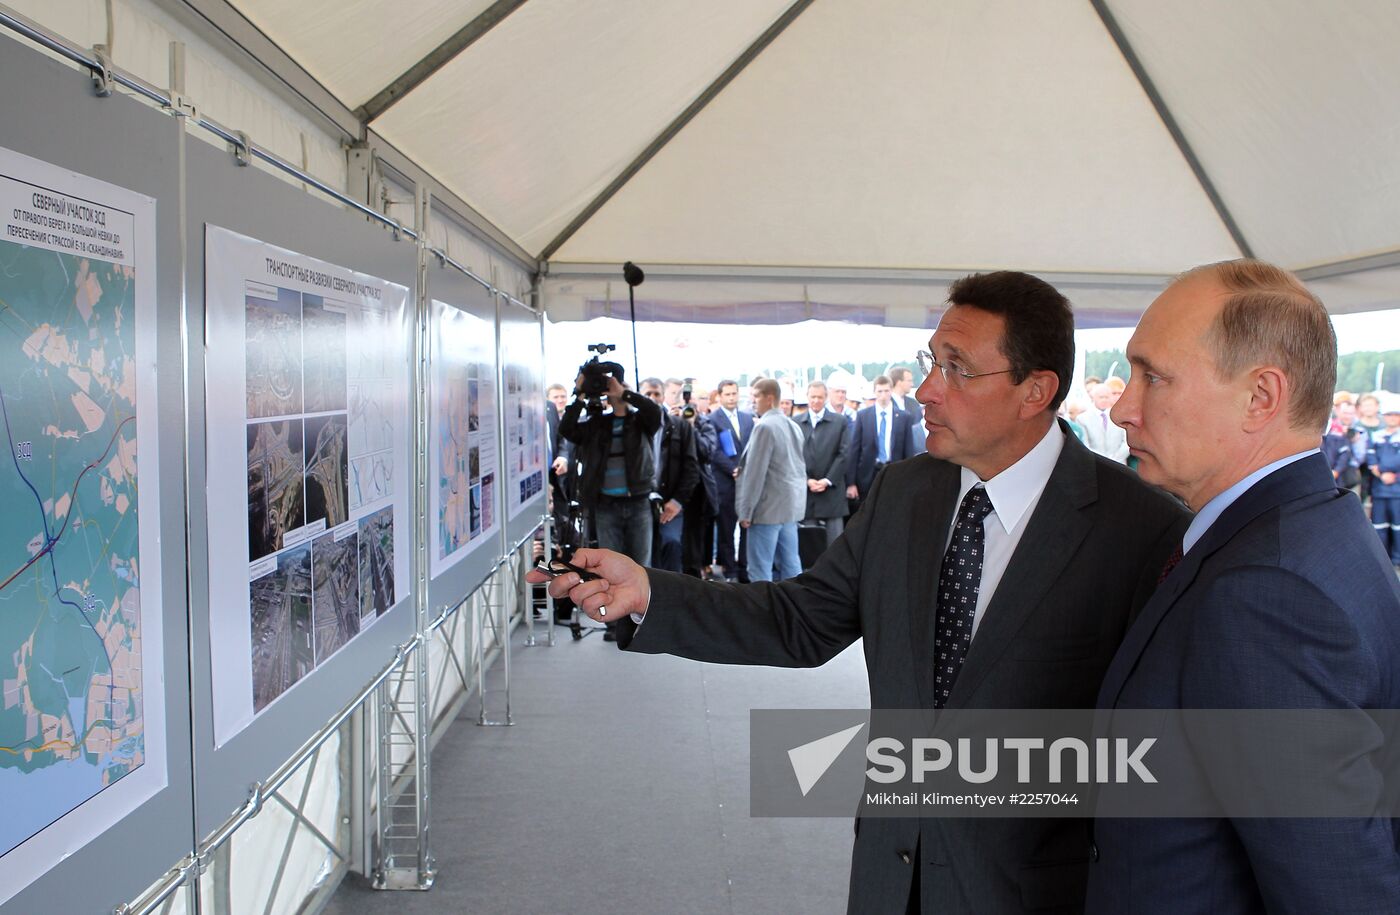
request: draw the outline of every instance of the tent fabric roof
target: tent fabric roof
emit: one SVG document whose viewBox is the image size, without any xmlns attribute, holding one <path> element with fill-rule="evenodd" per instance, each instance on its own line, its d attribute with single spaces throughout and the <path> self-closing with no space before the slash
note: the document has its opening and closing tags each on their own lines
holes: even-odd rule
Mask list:
<svg viewBox="0 0 1400 915">
<path fill-rule="evenodd" d="M 1400 264 L 1400 55 L 1400 6 L 1389 0 L 1320 4 L 1307 0 L 944 0 L 608 0 L 467 0 L 392 4 L 385 0 L 231 1 L 351 109 L 362 106 L 475 20 L 493 23 L 370 121 L 373 127 L 535 256 L 547 251 L 550 273 L 622 262 L 739 268 L 948 271 L 1006 267 L 1058 274 L 1155 277 L 1246 251 L 1296 269 L 1369 257 L 1379 269 Z M 1374 307 L 1396 307 L 1395 293 L 1368 297 L 1364 283 L 1337 283 Z M 587 300 L 576 277 L 547 285 L 567 302 Z M 1142 296 L 1124 294 L 1120 310 L 1137 311 Z M 938 284 L 911 281 L 927 298 Z"/>
</svg>

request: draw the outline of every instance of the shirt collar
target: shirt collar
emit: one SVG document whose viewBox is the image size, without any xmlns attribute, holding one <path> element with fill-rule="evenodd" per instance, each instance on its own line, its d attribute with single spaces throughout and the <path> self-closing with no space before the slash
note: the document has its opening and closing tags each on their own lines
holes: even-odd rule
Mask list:
<svg viewBox="0 0 1400 915">
<path fill-rule="evenodd" d="M 1258 482 L 1275 471 L 1315 453 L 1319 453 L 1319 449 L 1309 449 L 1280 459 L 1258 469 L 1208 501 L 1194 517 L 1183 537 L 1182 552 L 1187 552 L 1198 542 L 1209 528 L 1231 504 Z"/>
<path fill-rule="evenodd" d="M 978 483 L 982 483 L 992 504 L 995 515 L 1006 533 L 1011 533 L 1027 510 L 1043 490 L 1060 456 L 1065 440 L 1064 434 L 1056 421 L 1036 445 L 1016 462 L 987 481 L 982 481 L 975 472 L 966 467 L 961 467 L 961 483 L 959 501 Z"/>
<path fill-rule="evenodd" d="M 825 414 L 825 409 L 821 410 L 810 410 L 809 408 L 808 414 L 810 421 L 814 426 L 822 421 Z"/>
</svg>

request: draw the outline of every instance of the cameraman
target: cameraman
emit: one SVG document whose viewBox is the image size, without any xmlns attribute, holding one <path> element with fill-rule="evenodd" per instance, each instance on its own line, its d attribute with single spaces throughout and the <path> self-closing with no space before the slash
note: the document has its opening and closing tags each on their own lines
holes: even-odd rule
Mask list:
<svg viewBox="0 0 1400 915">
<path fill-rule="evenodd" d="M 578 470 L 576 497 L 583 510 L 591 515 L 598 547 L 622 552 L 641 565 L 648 565 L 651 559 L 652 513 L 649 505 L 655 469 L 652 438 L 661 427 L 662 411 L 653 401 L 623 387 L 624 369 L 619 364 L 594 362 L 583 365 L 576 380 L 575 399 L 565 408 L 558 431 L 561 437 L 574 444 L 573 456 Z"/>
<path fill-rule="evenodd" d="M 695 436 L 693 426 L 681 416 L 683 407 L 677 406 L 671 411 L 665 410 L 662 381 L 657 378 L 646 378 L 640 384 L 640 393 L 663 408 L 663 425 L 654 441 L 656 458 L 656 492 L 659 503 L 659 514 L 656 521 L 651 567 L 682 572 L 684 521 L 684 507 L 692 497 L 700 478 Z"/>
</svg>

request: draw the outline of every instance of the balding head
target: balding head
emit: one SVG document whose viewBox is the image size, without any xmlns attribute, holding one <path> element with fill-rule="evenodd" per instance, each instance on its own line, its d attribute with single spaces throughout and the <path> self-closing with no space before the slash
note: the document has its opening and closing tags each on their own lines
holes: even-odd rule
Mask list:
<svg viewBox="0 0 1400 915">
<path fill-rule="evenodd" d="M 1291 391 L 1289 418 L 1295 430 L 1316 430 L 1327 421 L 1336 379 L 1337 349 L 1335 335 L 1324 305 L 1290 272 L 1259 260 L 1243 259 L 1203 266 L 1187 273 L 1178 282 L 1199 278 L 1214 280 L 1228 295 L 1217 307 L 1205 339 L 1213 355 L 1217 372 L 1225 380 L 1254 366 L 1271 365 L 1279 367 L 1289 379 Z"/>
<path fill-rule="evenodd" d="M 1277 267 L 1248 259 L 1209 265 L 1184 274 L 1150 305 L 1127 348 L 1133 371 L 1127 390 L 1112 411 L 1114 421 L 1124 428 L 1143 477 L 1178 495 L 1194 510 L 1257 469 L 1283 457 L 1317 447 L 1320 430 L 1328 417 L 1335 378 L 1336 343 L 1325 309 L 1297 278 Z"/>
</svg>

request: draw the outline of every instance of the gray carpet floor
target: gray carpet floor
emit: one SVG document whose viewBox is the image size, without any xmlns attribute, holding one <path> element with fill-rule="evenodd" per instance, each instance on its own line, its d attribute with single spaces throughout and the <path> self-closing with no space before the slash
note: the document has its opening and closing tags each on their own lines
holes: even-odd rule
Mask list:
<svg viewBox="0 0 1400 915">
<path fill-rule="evenodd" d="M 753 708 L 866 708 L 869 704 L 864 661 L 858 644 L 819 670 L 732 667 L 620 652 L 596 633 L 576 643 L 559 627 L 556 647 L 519 648 L 513 653 L 513 728 L 484 728 L 474 725 L 475 698 L 433 752 L 431 837 L 439 875 L 429 892 L 376 892 L 354 874 L 340 887 L 326 911 L 332 915 L 443 913 L 741 913 L 839 913 L 844 911 L 853 827 L 849 819 L 766 819 L 749 817 L 749 710 Z"/>
</svg>

